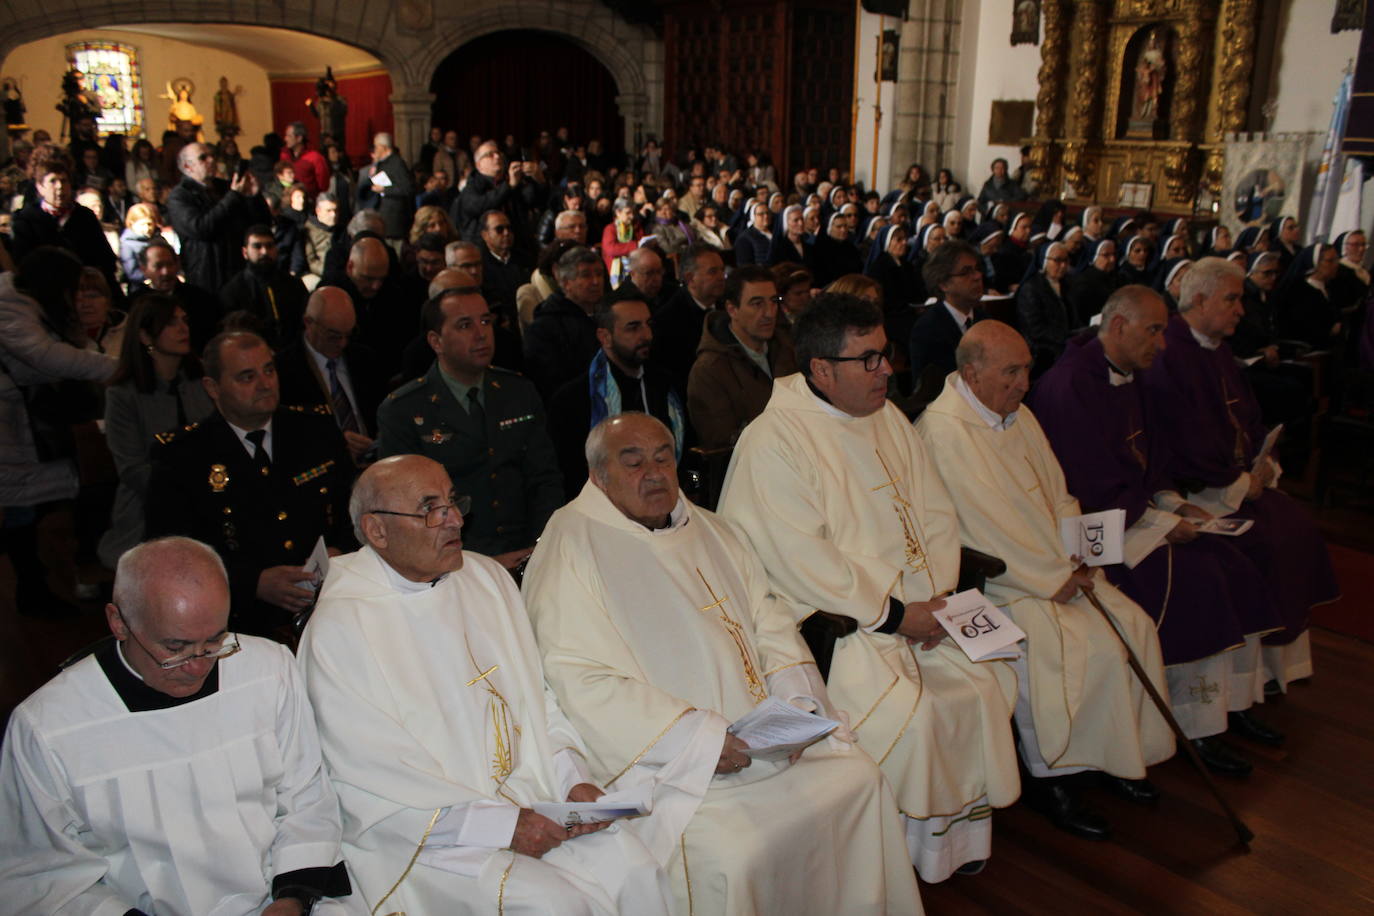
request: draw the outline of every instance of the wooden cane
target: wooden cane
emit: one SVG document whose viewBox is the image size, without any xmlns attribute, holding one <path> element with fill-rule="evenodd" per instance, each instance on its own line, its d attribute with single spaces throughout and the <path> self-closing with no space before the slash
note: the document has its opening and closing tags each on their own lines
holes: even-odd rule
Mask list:
<svg viewBox="0 0 1374 916">
<path fill-rule="evenodd" d="M 1154 704 L 1171 728 L 1178 742 L 1231 823 L 1245 852 L 1251 851 L 1249 844 L 1255 835 L 1243 822 L 1221 792 L 1190 740 L 1184 733 L 1164 698 L 1160 695 L 1127 641 L 1118 628 L 1115 621 L 1090 589 L 1081 589 L 1082 593 L 1110 625 L 1125 650 L 1129 664 Z"/>
</svg>

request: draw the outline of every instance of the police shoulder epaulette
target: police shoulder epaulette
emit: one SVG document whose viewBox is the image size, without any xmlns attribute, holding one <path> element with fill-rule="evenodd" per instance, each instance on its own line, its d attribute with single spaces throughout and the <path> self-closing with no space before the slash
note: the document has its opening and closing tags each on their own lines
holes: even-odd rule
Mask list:
<svg viewBox="0 0 1374 916">
<path fill-rule="evenodd" d="M 166 445 L 174 440 L 183 433 L 192 431 L 198 428 L 198 422 L 186 425 L 179 429 L 175 429 L 155 434 L 155 439 L 159 444 Z"/>
<path fill-rule="evenodd" d="M 403 384 L 393 391 L 388 396 L 388 401 L 407 394 L 421 387 L 425 381 L 425 377 L 421 376 Z"/>
</svg>

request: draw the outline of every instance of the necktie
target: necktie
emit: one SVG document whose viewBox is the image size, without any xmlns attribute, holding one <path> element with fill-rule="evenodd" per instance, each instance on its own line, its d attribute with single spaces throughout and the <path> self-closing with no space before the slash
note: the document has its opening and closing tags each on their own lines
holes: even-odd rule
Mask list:
<svg viewBox="0 0 1374 916">
<path fill-rule="evenodd" d="M 337 359 L 328 359 L 326 363 L 329 379 L 331 405 L 340 429 L 347 432 L 361 433 L 358 421 L 346 391 L 342 386 L 337 373 Z"/>
<path fill-rule="evenodd" d="M 184 427 L 187 423 L 183 400 L 180 391 L 180 378 L 178 377 L 171 380 L 169 384 L 169 392 L 175 399 L 176 404 L 177 426 Z"/>
<path fill-rule="evenodd" d="M 271 460 L 266 451 L 264 445 L 266 430 L 260 429 L 246 433 L 246 438 L 254 445 L 253 459 L 261 474 L 265 476 L 270 472 Z"/>
<path fill-rule="evenodd" d="M 486 434 L 485 417 L 484 409 L 479 400 L 479 390 L 476 386 L 468 390 L 467 397 L 467 406 L 468 412 L 484 439 Z"/>
</svg>

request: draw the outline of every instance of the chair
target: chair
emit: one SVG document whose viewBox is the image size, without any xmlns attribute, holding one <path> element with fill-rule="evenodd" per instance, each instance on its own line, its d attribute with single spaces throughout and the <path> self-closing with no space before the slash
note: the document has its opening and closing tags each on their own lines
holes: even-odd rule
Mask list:
<svg viewBox="0 0 1374 916">
<path fill-rule="evenodd" d="M 714 511 L 719 500 L 733 451 L 732 446 L 709 449 L 692 446 L 684 455 L 678 471 L 680 487 L 685 495 L 696 505 Z"/>
<path fill-rule="evenodd" d="M 801 622 L 800 631 L 812 653 L 823 680 L 827 681 L 836 641 L 857 631 L 859 623 L 853 618 L 824 611 L 817 611 Z M 963 591 L 974 588 L 983 590 L 988 579 L 1003 575 L 1006 571 L 1006 563 L 999 558 L 969 547 L 961 547 L 959 580 L 955 591 Z"/>
</svg>

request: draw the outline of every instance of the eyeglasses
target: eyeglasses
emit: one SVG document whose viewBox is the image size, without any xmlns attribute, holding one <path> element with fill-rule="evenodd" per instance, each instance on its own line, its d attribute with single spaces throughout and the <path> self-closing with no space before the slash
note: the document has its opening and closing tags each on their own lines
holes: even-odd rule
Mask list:
<svg viewBox="0 0 1374 916">
<path fill-rule="evenodd" d="M 180 654 L 157 663 L 160 669 L 169 670 L 178 668 L 198 659 L 211 659 L 216 660 L 230 656 L 242 650 L 236 634 L 226 633 L 217 646 L 210 646 L 200 651 Z M 156 659 L 157 655 L 139 639 L 120 608 L 115 604 L 117 613 L 132 638 L 146 653 Z"/>
<path fill-rule="evenodd" d="M 487 230 L 499 234 L 507 233 L 512 231 L 510 225 L 506 224 L 492 226 Z"/>
<path fill-rule="evenodd" d="M 951 278 L 964 278 L 981 273 L 980 269 L 976 266 L 971 265 L 951 273 Z"/>
<path fill-rule="evenodd" d="M 894 351 L 893 345 L 890 341 L 881 351 L 872 350 L 857 356 L 844 357 L 842 356 L 824 357 L 827 361 L 836 362 L 861 362 L 865 371 L 870 372 L 876 372 L 884 360 L 890 361 Z"/>
<path fill-rule="evenodd" d="M 1059 263 L 1065 263 L 1069 260 L 1067 257 L 1060 256 L 1058 257 L 1045 257 L 1046 262 Z"/>
<path fill-rule="evenodd" d="M 409 513 L 390 510 L 378 509 L 369 510 L 368 514 L 378 514 L 423 519 L 427 528 L 435 528 L 446 524 L 455 510 L 460 516 L 466 516 L 471 508 L 471 496 L 464 495 L 453 498 L 451 503 L 433 506 L 420 513 Z"/>
</svg>

